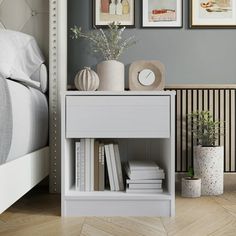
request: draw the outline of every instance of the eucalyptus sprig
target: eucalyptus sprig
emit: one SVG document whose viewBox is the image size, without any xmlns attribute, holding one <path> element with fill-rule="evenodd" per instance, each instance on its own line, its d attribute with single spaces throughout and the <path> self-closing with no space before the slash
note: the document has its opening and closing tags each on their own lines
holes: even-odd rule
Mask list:
<svg viewBox="0 0 236 236">
<path fill-rule="evenodd" d="M 208 111 L 197 111 L 188 115 L 189 120 L 192 126 L 192 130 L 193 136 L 197 141 L 199 145 L 206 146 L 214 146 L 216 141 L 220 136 L 224 135 L 224 121 L 222 121 L 214 120 L 212 114 Z"/>
<path fill-rule="evenodd" d="M 93 31 L 86 32 L 82 32 L 82 28 L 77 26 L 74 26 L 71 30 L 73 34 L 71 39 L 78 39 L 83 38 L 86 40 L 90 41 L 91 45 L 91 50 L 93 54 L 98 54 L 102 56 L 105 60 L 118 60 L 123 53 L 127 49 L 136 43 L 134 36 L 128 37 L 127 39 L 123 39 L 123 32 L 125 31 L 125 27 L 120 27 L 120 24 L 116 24 L 114 21 L 113 23 L 109 24 L 107 30 L 100 29 L 96 29 Z"/>
</svg>

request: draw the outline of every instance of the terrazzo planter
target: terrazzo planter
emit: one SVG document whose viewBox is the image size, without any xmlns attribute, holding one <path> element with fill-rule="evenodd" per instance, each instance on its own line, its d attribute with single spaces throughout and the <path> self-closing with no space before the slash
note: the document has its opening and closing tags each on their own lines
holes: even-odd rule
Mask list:
<svg viewBox="0 0 236 236">
<path fill-rule="evenodd" d="M 222 146 L 218 147 L 207 147 L 198 146 L 194 147 L 194 170 L 195 176 L 201 178 L 201 194 L 204 195 L 218 195 L 223 194 L 223 180 L 224 174 L 223 165 L 224 149 Z"/>
<path fill-rule="evenodd" d="M 182 187 L 181 185 L 182 193 L 182 197 L 195 198 L 200 197 L 201 195 L 201 179 L 197 178 L 193 178 L 185 177 L 187 178 L 182 178 Z"/>
<path fill-rule="evenodd" d="M 98 64 L 97 67 L 97 73 L 99 77 L 100 81 L 100 84 L 98 90 L 103 91 L 124 91 L 125 81 L 125 69 L 124 64 L 118 61 L 114 60 L 107 60 L 109 61 L 104 61 Z"/>
</svg>

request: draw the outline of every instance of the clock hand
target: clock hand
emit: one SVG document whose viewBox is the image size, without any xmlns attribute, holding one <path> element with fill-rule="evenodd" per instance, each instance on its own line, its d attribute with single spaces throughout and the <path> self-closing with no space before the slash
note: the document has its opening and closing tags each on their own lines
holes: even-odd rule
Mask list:
<svg viewBox="0 0 236 236">
<path fill-rule="evenodd" d="M 148 72 L 150 73 L 146 76 L 146 79 L 149 77 L 152 72 Z"/>
</svg>

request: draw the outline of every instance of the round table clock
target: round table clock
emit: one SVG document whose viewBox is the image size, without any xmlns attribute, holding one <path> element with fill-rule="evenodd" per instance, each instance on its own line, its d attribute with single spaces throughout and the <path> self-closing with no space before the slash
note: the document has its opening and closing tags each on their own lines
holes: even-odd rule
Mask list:
<svg viewBox="0 0 236 236">
<path fill-rule="evenodd" d="M 129 70 L 129 89 L 132 90 L 159 90 L 163 90 L 164 88 L 165 82 L 164 73 L 165 71 L 164 66 L 161 62 L 157 61 L 137 61 L 133 63 L 132 63 Z"/>
</svg>

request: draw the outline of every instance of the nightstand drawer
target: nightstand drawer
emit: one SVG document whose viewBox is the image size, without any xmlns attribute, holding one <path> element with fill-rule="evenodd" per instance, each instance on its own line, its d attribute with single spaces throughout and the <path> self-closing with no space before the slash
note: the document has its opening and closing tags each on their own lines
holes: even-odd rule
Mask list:
<svg viewBox="0 0 236 236">
<path fill-rule="evenodd" d="M 66 138 L 88 138 L 92 137 L 97 138 L 147 138 L 145 137 L 154 138 L 166 138 L 170 137 L 170 96 L 113 96 L 66 96 Z"/>
</svg>

